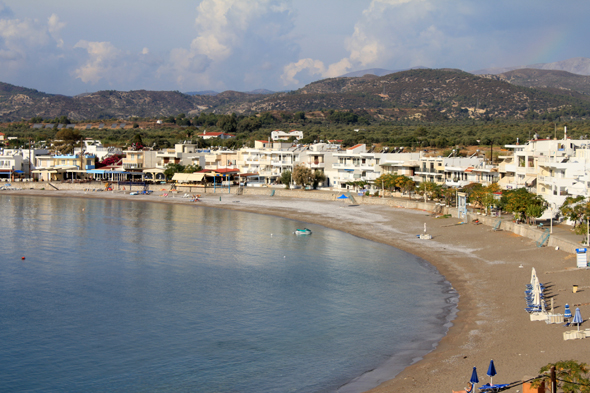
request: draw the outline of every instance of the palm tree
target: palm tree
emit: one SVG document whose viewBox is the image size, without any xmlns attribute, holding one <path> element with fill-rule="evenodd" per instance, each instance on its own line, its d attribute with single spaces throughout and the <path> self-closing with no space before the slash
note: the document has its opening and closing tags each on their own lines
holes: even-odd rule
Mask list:
<svg viewBox="0 0 590 393">
<path fill-rule="evenodd" d="M 559 361 L 555 363 L 550 363 L 542 367 L 539 372 L 543 376 L 532 383 L 533 387 L 539 387 L 543 381 L 546 386 L 551 382 L 550 374 L 551 367 L 555 367 L 557 383 L 557 387 L 561 389 L 563 392 L 580 393 L 590 393 L 590 381 L 587 377 L 587 374 L 590 369 L 586 363 L 579 363 L 574 360 L 569 360 L 565 361 Z"/>
</svg>

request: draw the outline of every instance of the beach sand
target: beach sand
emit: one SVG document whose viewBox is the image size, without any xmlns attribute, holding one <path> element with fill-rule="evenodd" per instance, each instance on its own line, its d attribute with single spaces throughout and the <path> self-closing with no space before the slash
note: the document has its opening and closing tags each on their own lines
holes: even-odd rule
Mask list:
<svg viewBox="0 0 590 393">
<path fill-rule="evenodd" d="M 192 202 L 195 207 L 206 206 L 274 215 L 321 225 L 346 232 L 356 236 L 387 244 L 414 254 L 428 261 L 448 280 L 459 295 L 458 312 L 448 332 L 435 349 L 396 375 L 378 375 L 379 386 L 370 390 L 371 393 L 399 392 L 446 392 L 463 389 L 469 381 L 473 366 L 477 367 L 481 385 L 490 381 L 486 374 L 490 359 L 494 360 L 498 374 L 494 378 L 494 383 L 508 383 L 537 375 L 540 368 L 548 363 L 570 359 L 590 363 L 590 339 L 563 341 L 562 332 L 569 329 L 560 324 L 549 325 L 544 322 L 531 322 L 525 310 L 524 285 L 530 282 L 531 268 L 535 267 L 540 280 L 547 287 L 546 298 L 554 297 L 555 312 L 563 313 L 564 304 L 588 304 L 579 307 L 584 318 L 590 317 L 590 297 L 589 271 L 575 269 L 576 261 L 575 255 L 545 247 L 537 248 L 534 241 L 509 232 L 493 231 L 489 226 L 468 224 L 458 225 L 459 219 L 436 219 L 429 212 L 370 205 L 351 206 L 344 201 L 321 201 L 296 198 L 219 194 L 205 194 L 201 202 Z M 106 192 L 52 191 L 23 190 L 19 191 L 5 191 L 2 195 L 12 194 L 63 197 L 67 196 L 137 200 L 166 203 L 192 203 L 178 195 L 174 198 L 160 196 L 156 193 L 148 196 Z M 425 222 L 432 240 L 419 240 L 416 235 L 422 233 Z M 572 284 L 580 286 L 578 292 L 573 294 Z M 580 329 L 590 328 L 585 322 Z"/>
</svg>

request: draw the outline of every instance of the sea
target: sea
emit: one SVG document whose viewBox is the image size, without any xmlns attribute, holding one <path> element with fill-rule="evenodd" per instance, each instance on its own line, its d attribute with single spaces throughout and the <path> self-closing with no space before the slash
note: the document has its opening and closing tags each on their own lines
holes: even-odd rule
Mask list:
<svg viewBox="0 0 590 393">
<path fill-rule="evenodd" d="M 191 205 L 98 199 L 38 197 L 0 194 L 0 390 L 7 392 L 362 392 L 388 379 L 432 350 L 449 328 L 456 308 L 457 295 L 447 281 L 427 262 L 406 252 L 318 225 L 271 216 Z M 311 228 L 312 236 L 294 236 L 295 228 Z"/>
</svg>

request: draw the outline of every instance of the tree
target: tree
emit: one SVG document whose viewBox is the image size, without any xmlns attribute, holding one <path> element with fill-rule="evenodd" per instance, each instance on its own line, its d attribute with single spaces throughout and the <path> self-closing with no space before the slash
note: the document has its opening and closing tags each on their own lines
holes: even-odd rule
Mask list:
<svg viewBox="0 0 590 393">
<path fill-rule="evenodd" d="M 302 164 L 300 164 L 294 167 L 293 174 L 293 180 L 295 183 L 305 187 L 313 183 L 313 174 L 311 169 Z"/>
<path fill-rule="evenodd" d="M 395 181 L 396 187 L 400 188 L 405 194 L 407 192 L 409 195 L 410 200 L 412 191 L 414 191 L 416 187 L 416 184 L 414 180 L 404 175 L 397 177 Z"/>
<path fill-rule="evenodd" d="M 399 175 L 388 173 L 389 174 L 384 174 L 379 177 L 375 180 L 375 185 L 379 188 L 384 189 L 389 191 L 393 191 L 397 187 L 396 183 L 399 176 Z"/>
<path fill-rule="evenodd" d="M 313 173 L 312 180 L 313 189 L 316 189 L 319 183 L 321 183 L 325 181 L 326 179 L 326 177 L 323 171 L 317 170 L 316 169 Z"/>
<path fill-rule="evenodd" d="M 70 143 L 78 141 L 82 138 L 82 136 L 79 130 L 73 129 L 69 129 L 63 128 L 65 129 L 62 129 L 56 133 L 55 139 Z"/>
<path fill-rule="evenodd" d="M 305 112 L 301 111 L 299 111 L 295 113 L 293 117 L 296 121 L 297 120 L 304 122 L 306 118 Z"/>
<path fill-rule="evenodd" d="M 202 168 L 198 165 L 191 164 L 186 166 L 185 166 L 182 172 L 185 173 L 192 173 L 200 171 Z"/>
<path fill-rule="evenodd" d="M 65 154 L 69 154 L 73 152 L 75 144 L 83 138 L 79 130 L 73 129 L 61 129 L 56 133 L 55 137 L 56 147 L 61 153 Z"/>
<path fill-rule="evenodd" d="M 182 173 L 186 167 L 180 164 L 170 163 L 166 165 L 166 170 L 165 168 L 164 175 L 165 175 L 167 180 L 171 179 L 174 175 L 176 173 Z"/>
<path fill-rule="evenodd" d="M 551 380 L 550 373 L 552 367 L 555 367 L 557 386 L 560 389 L 564 392 L 579 393 L 586 393 L 590 392 L 590 381 L 588 378 L 589 366 L 585 363 L 579 363 L 574 360 L 569 360 L 565 361 L 559 361 L 555 363 L 550 363 L 542 367 L 539 372 L 543 376 L 535 380 L 532 384 L 533 387 L 539 387 L 544 381 L 546 386 L 550 384 Z"/>
<path fill-rule="evenodd" d="M 134 135 L 131 141 L 131 143 L 137 145 L 141 145 L 143 148 L 143 142 L 141 134 L 138 133 Z"/>
<path fill-rule="evenodd" d="M 418 191 L 420 195 L 426 195 L 429 199 L 433 200 L 439 198 L 442 194 L 442 186 L 434 182 L 429 181 L 427 182 L 422 182 L 418 187 Z"/>
<path fill-rule="evenodd" d="M 281 172 L 280 182 L 284 185 L 285 185 L 285 188 L 289 189 L 290 187 L 291 178 L 292 172 L 288 170 Z"/>
<path fill-rule="evenodd" d="M 243 119 L 238 122 L 237 127 L 237 131 L 241 133 L 246 132 L 252 132 L 259 129 L 261 126 L 261 122 L 255 117 L 249 117 Z"/>
<path fill-rule="evenodd" d="M 235 116 L 228 115 L 224 115 L 218 120 L 217 125 L 222 130 L 227 133 L 232 133 L 236 131 L 237 127 L 237 122 Z"/>
<path fill-rule="evenodd" d="M 568 196 L 565 200 L 561 207 L 560 206 L 560 211 L 566 218 L 574 223 L 574 228 L 576 228 L 579 224 L 583 222 L 584 218 L 584 210 L 587 210 L 585 200 L 584 196 L 580 195 L 575 197 Z"/>
<path fill-rule="evenodd" d="M 507 212 L 514 213 L 516 218 L 519 219 L 526 220 L 528 216 L 527 213 L 527 208 L 529 214 L 535 214 L 529 217 L 540 217 L 547 207 L 546 203 L 542 197 L 529 192 L 524 188 L 518 188 L 520 189 L 504 191 L 502 197 L 505 208 Z M 539 209 L 531 210 L 530 205 L 536 205 L 540 207 Z"/>
</svg>

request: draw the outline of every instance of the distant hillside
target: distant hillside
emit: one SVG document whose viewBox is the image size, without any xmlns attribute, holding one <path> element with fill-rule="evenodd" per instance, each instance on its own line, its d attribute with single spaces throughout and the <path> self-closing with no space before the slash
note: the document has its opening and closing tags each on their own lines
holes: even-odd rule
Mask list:
<svg viewBox="0 0 590 393">
<path fill-rule="evenodd" d="M 569 90 L 590 95 L 590 76 L 585 76 L 562 71 L 535 69 L 520 69 L 496 75 L 482 75 L 482 76 L 507 82 L 521 86 L 539 88 L 549 88 Z"/>
<path fill-rule="evenodd" d="M 209 90 L 205 90 L 207 91 L 188 92 L 184 93 L 184 94 L 192 96 L 198 95 L 209 96 L 215 96 L 221 93 L 215 91 Z M 275 92 L 265 89 L 257 89 L 247 92 L 244 93 L 246 94 L 255 94 L 253 95 L 260 94 L 258 95 L 274 94 Z"/>
<path fill-rule="evenodd" d="M 193 117 L 203 111 L 211 111 L 221 105 L 226 105 L 236 101 L 245 102 L 259 96 L 250 94 L 229 91 L 212 96 L 191 96 L 177 92 L 165 91 L 103 91 L 70 97 L 49 95 L 32 90 L 14 89 L 3 86 L 3 90 L 13 93 L 0 93 L 0 121 L 12 121 L 31 118 L 37 116 L 44 118 L 53 118 L 65 115 L 72 120 L 123 118 L 135 116 L 140 117 L 154 117 L 174 115 L 182 112 Z"/>
<path fill-rule="evenodd" d="M 378 68 L 372 68 L 374 69 L 369 69 L 351 72 L 340 76 L 341 77 L 361 77 L 365 75 L 371 75 L 382 76 L 401 71 L 399 70 L 390 70 Z"/>
<path fill-rule="evenodd" d="M 378 68 L 369 69 L 351 72 L 340 76 L 341 77 L 362 77 L 366 75 L 384 76 L 390 74 L 408 70 L 422 69 L 426 69 L 428 67 L 416 66 L 418 67 L 413 67 L 409 69 L 397 70 L 390 70 Z"/>
<path fill-rule="evenodd" d="M 564 73 L 537 71 L 524 71 L 498 76 L 481 77 L 455 69 L 420 69 L 394 73 L 384 76 L 366 75 L 362 77 L 344 77 L 321 80 L 294 91 L 270 94 L 259 94 L 227 91 L 213 95 L 191 95 L 167 91 L 102 91 L 71 97 L 47 94 L 6 84 L 0 84 L 0 121 L 14 121 L 39 116 L 46 119 L 64 115 L 73 120 L 168 116 L 183 113 L 192 118 L 203 112 L 249 114 L 268 112 L 312 112 L 321 117 L 332 110 L 353 111 L 369 119 L 390 120 L 406 119 L 429 120 L 472 118 L 521 118 L 535 112 L 539 114 L 559 111 L 559 115 L 575 116 L 580 119 L 590 115 L 590 96 L 550 83 L 553 79 L 564 85 L 566 80 L 572 86 L 589 82 Z M 523 87 L 517 84 L 527 84 L 536 88 Z"/>
<path fill-rule="evenodd" d="M 503 81 L 480 77 L 458 70 L 439 70 L 423 69 L 400 72 L 381 77 L 369 75 L 359 78 L 333 78 L 314 82 L 298 90 L 285 94 L 278 94 L 248 103 L 235 103 L 225 108 L 224 111 L 241 113 L 271 111 L 309 111 L 328 109 L 367 111 L 385 118 L 395 118 L 406 117 L 432 119 L 445 117 L 456 118 L 478 116 L 503 117 L 522 117 L 530 110 L 541 112 L 571 106 L 590 107 L 588 98 L 574 92 L 548 91 L 517 86 Z"/>
<path fill-rule="evenodd" d="M 590 59 L 581 57 L 550 63 L 542 63 L 523 66 L 501 67 L 496 67 L 472 71 L 471 73 L 478 75 L 485 74 L 500 74 L 519 69 L 526 69 L 524 68 L 534 69 L 551 70 L 566 71 L 574 74 L 585 75 L 590 75 Z"/>
<path fill-rule="evenodd" d="M 205 91 L 188 92 L 184 93 L 184 94 L 192 96 L 197 95 L 214 96 L 220 93 L 215 91 L 209 90 L 207 90 Z"/>
</svg>

